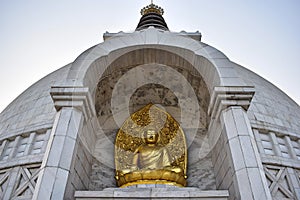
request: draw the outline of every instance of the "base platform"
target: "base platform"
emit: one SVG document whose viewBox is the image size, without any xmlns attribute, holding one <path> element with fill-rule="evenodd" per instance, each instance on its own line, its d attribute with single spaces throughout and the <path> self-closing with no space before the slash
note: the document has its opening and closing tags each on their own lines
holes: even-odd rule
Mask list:
<svg viewBox="0 0 300 200">
<path fill-rule="evenodd" d="M 136 188 L 108 188 L 101 191 L 75 191 L 75 200 L 102 200 L 107 199 L 105 200 L 122 199 L 152 199 L 167 199 L 178 200 L 187 199 L 208 200 L 227 200 L 229 195 L 228 190 L 214 190 L 204 191 L 197 188 L 187 187 L 183 188 L 173 187 L 160 188 L 160 187 L 153 188 L 153 187 L 140 187 Z"/>
</svg>

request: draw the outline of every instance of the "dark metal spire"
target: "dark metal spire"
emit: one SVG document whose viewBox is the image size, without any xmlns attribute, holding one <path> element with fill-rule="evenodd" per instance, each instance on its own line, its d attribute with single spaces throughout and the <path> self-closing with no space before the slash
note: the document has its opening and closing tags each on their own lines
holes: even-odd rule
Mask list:
<svg viewBox="0 0 300 200">
<path fill-rule="evenodd" d="M 136 29 L 137 31 L 148 28 L 148 27 L 152 26 L 156 28 L 168 31 L 169 30 L 167 25 L 163 17 L 161 16 L 164 14 L 164 10 L 160 7 L 156 5 L 151 1 L 151 4 L 145 7 L 141 10 L 141 14 L 142 16 Z"/>
</svg>

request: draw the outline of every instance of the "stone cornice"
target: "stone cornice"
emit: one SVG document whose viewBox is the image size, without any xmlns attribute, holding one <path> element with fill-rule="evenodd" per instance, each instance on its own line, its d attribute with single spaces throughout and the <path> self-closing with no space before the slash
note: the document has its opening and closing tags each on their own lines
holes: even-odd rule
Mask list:
<svg viewBox="0 0 300 200">
<path fill-rule="evenodd" d="M 214 119 L 218 118 L 222 110 L 223 110 L 231 106 L 240 106 L 246 110 L 247 111 L 250 105 L 250 104 L 255 92 L 255 90 L 253 86 L 222 86 L 218 87 L 215 87 L 212 95 L 211 98 L 208 111 L 208 115 L 213 119 Z"/>
<path fill-rule="evenodd" d="M 52 86 L 51 89 L 50 94 L 54 102 L 54 105 L 57 111 L 64 107 L 73 107 L 77 109 L 82 111 L 86 120 L 87 120 L 91 118 L 96 115 L 96 113 L 92 99 L 88 88 L 83 87 L 65 86 Z"/>
</svg>

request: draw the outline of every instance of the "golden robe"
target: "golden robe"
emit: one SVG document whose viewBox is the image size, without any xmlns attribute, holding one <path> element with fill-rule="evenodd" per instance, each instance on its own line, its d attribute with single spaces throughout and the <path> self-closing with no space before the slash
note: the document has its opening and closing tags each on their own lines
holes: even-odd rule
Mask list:
<svg viewBox="0 0 300 200">
<path fill-rule="evenodd" d="M 140 169 L 162 169 L 166 167 L 171 165 L 169 154 L 166 148 L 157 146 L 150 146 L 146 145 L 138 148 L 135 153 L 135 160 L 133 164 L 137 166 Z"/>
</svg>

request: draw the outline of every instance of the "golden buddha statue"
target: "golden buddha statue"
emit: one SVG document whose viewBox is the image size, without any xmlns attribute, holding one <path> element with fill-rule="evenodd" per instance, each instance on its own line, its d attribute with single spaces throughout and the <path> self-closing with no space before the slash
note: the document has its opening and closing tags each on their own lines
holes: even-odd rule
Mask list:
<svg viewBox="0 0 300 200">
<path fill-rule="evenodd" d="M 182 130 L 174 119 L 168 114 L 151 104 L 133 114 L 129 120 L 127 120 L 119 131 L 116 140 L 115 158 L 116 166 L 116 178 L 118 186 L 125 187 L 130 185 L 143 184 L 166 184 L 180 186 L 186 186 L 186 155 L 187 155 L 184 135 Z M 146 115 L 151 106 L 153 106 L 152 116 Z M 166 116 L 164 124 L 160 120 L 164 114 Z M 162 128 L 159 130 L 155 124 L 163 124 Z M 149 121 L 152 121 L 152 125 L 149 125 Z"/>
<path fill-rule="evenodd" d="M 139 170 L 145 170 L 166 169 L 178 173 L 182 171 L 183 170 L 178 167 L 172 167 L 171 164 L 170 156 L 168 150 L 163 146 L 157 145 L 158 140 L 159 138 L 159 134 L 153 129 L 148 129 L 148 130 L 144 132 L 144 137 L 145 144 L 142 145 L 138 147 L 134 153 L 133 166 L 137 166 L 136 167 L 132 169 Z"/>
</svg>

